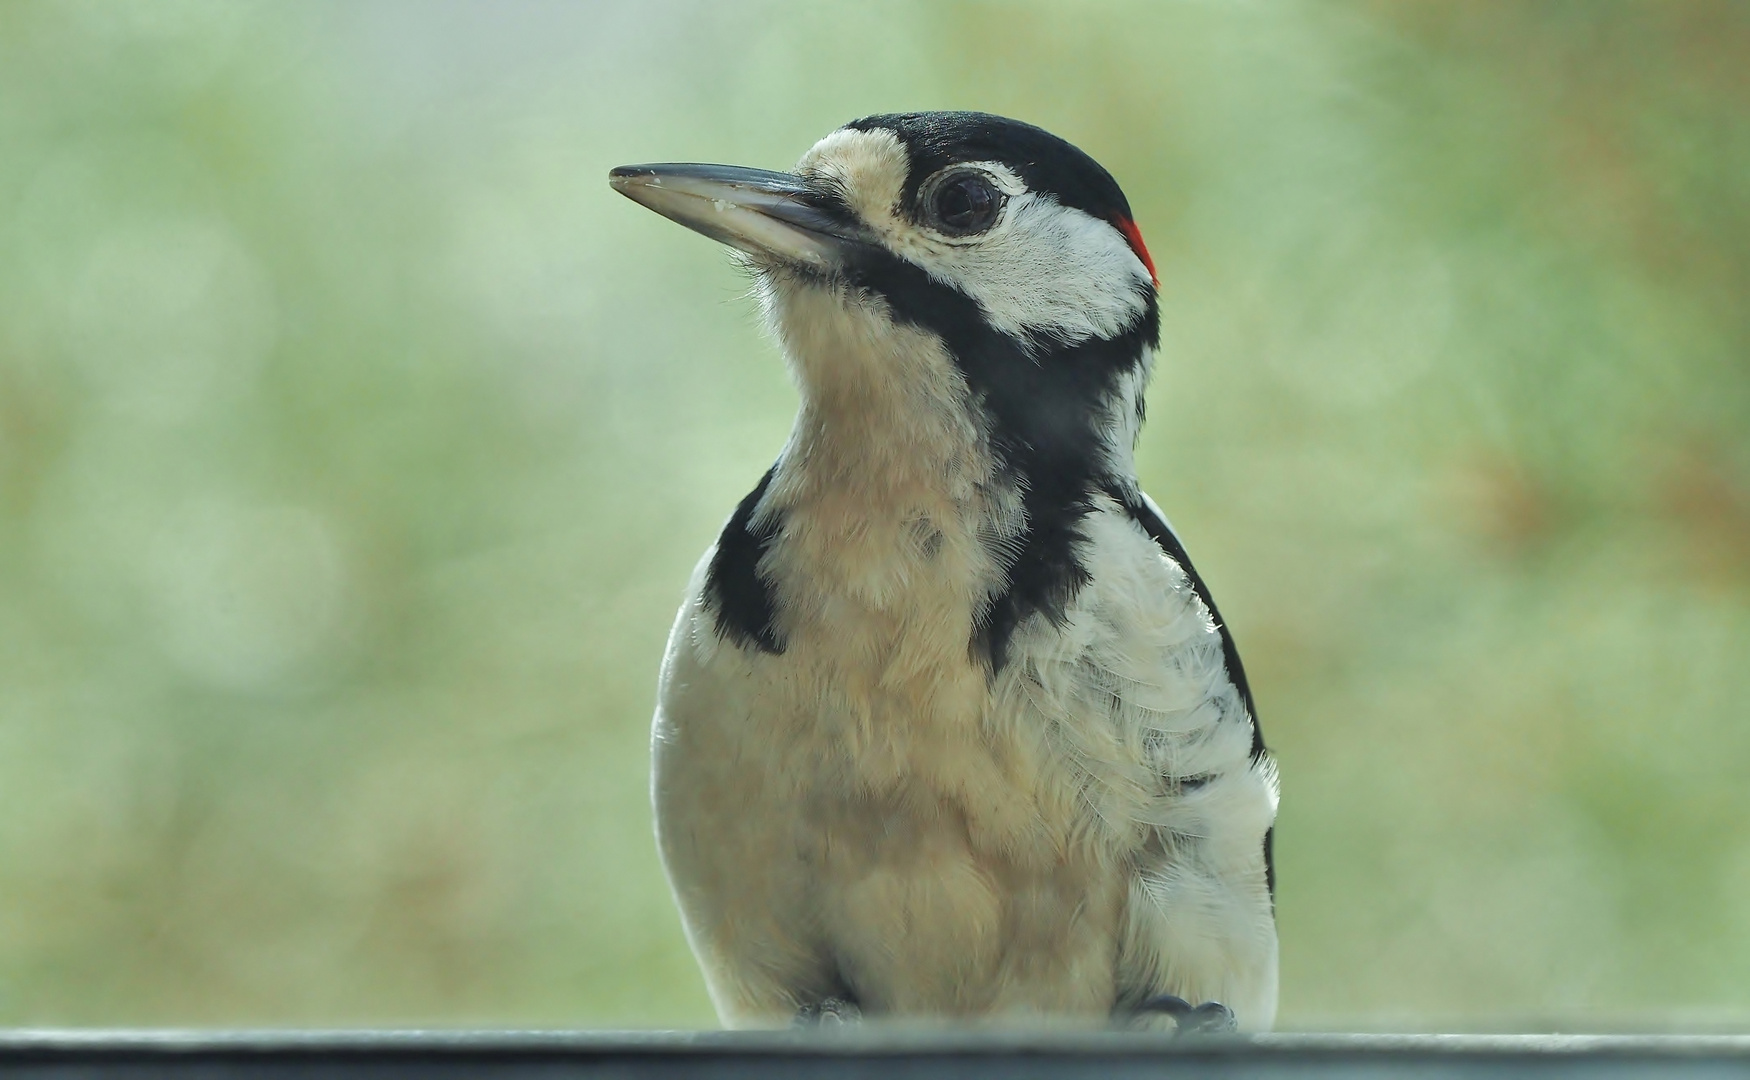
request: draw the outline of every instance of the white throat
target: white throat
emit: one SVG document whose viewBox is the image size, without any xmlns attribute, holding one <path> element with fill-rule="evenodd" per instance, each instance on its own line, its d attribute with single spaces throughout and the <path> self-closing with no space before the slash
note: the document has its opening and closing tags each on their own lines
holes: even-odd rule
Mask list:
<svg viewBox="0 0 1750 1080">
<path fill-rule="evenodd" d="M 765 500 L 784 514 L 784 536 L 771 555 L 771 568 L 786 609 L 802 619 L 841 603 L 876 610 L 918 610 L 917 591 L 932 590 L 948 603 L 925 605 L 924 610 L 955 611 L 955 622 L 965 622 L 999 584 L 1003 570 L 992 553 L 1004 550 L 1023 529 L 1019 490 L 999 471 L 965 380 L 939 337 L 891 318 L 884 302 L 865 293 L 777 273 L 762 279 L 765 310 L 800 386 L 801 406 L 790 439 L 781 456 Z"/>
</svg>

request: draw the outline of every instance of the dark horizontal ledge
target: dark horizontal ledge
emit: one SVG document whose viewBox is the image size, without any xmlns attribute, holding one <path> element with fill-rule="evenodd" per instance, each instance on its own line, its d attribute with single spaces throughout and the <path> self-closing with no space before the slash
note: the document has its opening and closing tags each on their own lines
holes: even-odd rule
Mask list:
<svg viewBox="0 0 1750 1080">
<path fill-rule="evenodd" d="M 1132 1077 L 1555 1077 L 1750 1077 L 1750 1036 L 1398 1035 L 1293 1034 L 1176 1040 L 1156 1034 L 855 1029 L 822 1033 L 717 1033 L 504 1031 L 162 1031 L 26 1030 L 0 1032 L 0 1072 L 9 1077 L 91 1077 L 310 1078 L 515 1077 L 737 1077 L 1020 1077 L 1125 1080 Z"/>
</svg>

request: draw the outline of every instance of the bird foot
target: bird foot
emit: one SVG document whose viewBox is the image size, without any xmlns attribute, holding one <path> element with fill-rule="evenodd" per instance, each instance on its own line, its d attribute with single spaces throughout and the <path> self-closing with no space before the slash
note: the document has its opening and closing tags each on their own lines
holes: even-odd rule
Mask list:
<svg viewBox="0 0 1750 1080">
<path fill-rule="evenodd" d="M 833 1028 L 855 1023 L 861 1020 L 861 1012 L 855 1002 L 830 996 L 820 1001 L 803 1005 L 798 1010 L 791 1026 L 798 1028 Z"/>
<path fill-rule="evenodd" d="M 1225 1034 L 1237 1031 L 1237 1023 L 1232 1011 L 1220 1002 L 1210 1002 L 1194 1005 L 1177 996 L 1164 994 L 1150 998 L 1136 1007 L 1134 1018 L 1146 1026 L 1151 1018 L 1161 1016 L 1171 1017 L 1175 1025 L 1175 1033 L 1180 1036 Z"/>
</svg>

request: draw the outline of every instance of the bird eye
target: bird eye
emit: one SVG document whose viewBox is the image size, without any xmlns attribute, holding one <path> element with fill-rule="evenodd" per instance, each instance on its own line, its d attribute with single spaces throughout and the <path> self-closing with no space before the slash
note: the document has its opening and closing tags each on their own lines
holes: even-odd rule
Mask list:
<svg viewBox="0 0 1750 1080">
<path fill-rule="evenodd" d="M 975 173 L 963 173 L 948 178 L 936 186 L 929 199 L 930 212 L 941 230 L 952 235 L 971 235 L 984 232 L 993 226 L 1003 205 L 1003 194 L 982 175 Z"/>
</svg>

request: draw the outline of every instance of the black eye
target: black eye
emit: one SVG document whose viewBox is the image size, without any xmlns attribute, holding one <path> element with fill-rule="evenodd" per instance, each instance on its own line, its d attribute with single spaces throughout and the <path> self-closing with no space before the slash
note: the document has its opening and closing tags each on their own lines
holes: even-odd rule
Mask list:
<svg viewBox="0 0 1750 1080">
<path fill-rule="evenodd" d="M 930 197 L 930 209 L 936 224 L 945 232 L 955 235 L 970 235 L 984 232 L 994 225 L 1003 203 L 1003 195 L 982 174 L 964 173 L 948 178 L 937 186 Z"/>
</svg>

